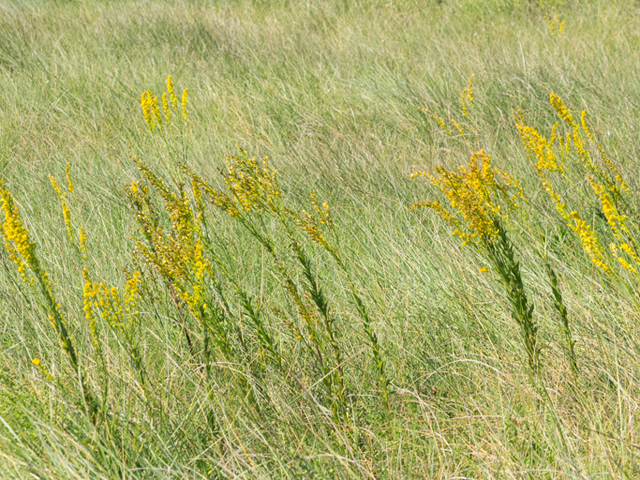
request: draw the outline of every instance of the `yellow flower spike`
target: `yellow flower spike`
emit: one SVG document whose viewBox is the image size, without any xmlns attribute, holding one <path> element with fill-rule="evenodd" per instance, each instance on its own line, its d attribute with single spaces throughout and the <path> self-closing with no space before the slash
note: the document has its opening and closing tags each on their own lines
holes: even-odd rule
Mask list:
<svg viewBox="0 0 640 480">
<path fill-rule="evenodd" d="M 572 145 L 586 169 L 595 174 L 604 178 L 608 178 L 605 172 L 598 166 L 593 161 L 590 154 L 586 148 L 586 143 L 580 131 L 580 126 L 575 121 L 569 109 L 567 109 L 562 100 L 556 94 L 551 94 L 550 99 L 551 104 L 558 114 L 567 124 L 573 128 L 573 132 L 567 133 L 564 156 L 568 156 Z M 581 112 L 581 124 L 589 140 L 597 144 L 593 138 L 592 134 L 586 123 L 586 111 Z M 607 163 L 606 156 L 607 155 L 603 155 L 603 160 Z M 618 171 L 613 167 L 616 172 Z"/>
<path fill-rule="evenodd" d="M 560 196 L 554 191 L 548 178 L 545 174 L 539 174 L 544 189 L 548 193 L 551 198 L 553 203 L 557 210 L 565 220 L 569 221 L 571 217 L 570 216 L 566 209 L 566 204 L 562 201 Z"/>
<path fill-rule="evenodd" d="M 68 356 L 74 368 L 78 368 L 77 358 L 70 338 L 67 333 L 65 320 L 60 311 L 60 305 L 54 297 L 49 276 L 42 268 L 36 254 L 36 244 L 32 242 L 20 216 L 19 211 L 10 192 L 4 186 L 0 179 L 0 196 L 1 202 L 0 209 L 4 214 L 5 220 L 0 226 L 5 245 L 10 257 L 16 264 L 21 277 L 32 286 L 36 278 L 39 282 L 42 293 L 49 310 L 49 316 L 54 331 L 58 337 L 62 349 Z M 26 272 L 27 265 L 34 277 L 27 277 Z"/>
<path fill-rule="evenodd" d="M 72 180 L 71 174 L 70 169 L 71 171 L 71 164 L 69 161 L 66 166 L 65 171 L 67 182 L 67 189 L 71 194 L 75 195 L 75 191 L 74 184 Z"/>
<path fill-rule="evenodd" d="M 154 125 L 162 125 L 162 120 L 158 104 L 158 100 L 157 97 L 153 97 L 150 104 L 151 110 L 153 117 Z"/>
<path fill-rule="evenodd" d="M 544 170 L 553 172 L 558 171 L 564 174 L 564 169 L 559 164 L 552 147 L 554 142 L 558 137 L 556 136 L 557 122 L 552 129 L 552 135 L 549 141 L 540 134 L 538 130 L 525 124 L 521 113 L 520 117 L 516 124 L 521 136 L 524 145 L 527 150 L 536 160 L 536 167 L 539 173 Z"/>
<path fill-rule="evenodd" d="M 167 91 L 170 95 L 170 102 L 172 107 L 176 110 L 177 110 L 178 106 L 178 100 L 176 95 L 174 91 L 174 85 L 172 81 L 172 77 L 170 74 L 167 79 Z"/>
<path fill-rule="evenodd" d="M 173 94 L 174 92 L 173 87 L 172 76 L 170 75 L 168 75 L 167 80 L 167 90 L 169 94 Z"/>
<path fill-rule="evenodd" d="M 461 136 L 465 135 L 464 134 L 464 132 L 461 126 L 454 120 L 456 119 L 451 118 L 450 120 L 451 122 L 456 128 Z"/>
<path fill-rule="evenodd" d="M 587 178 L 601 202 L 603 213 L 604 213 L 611 230 L 615 237 L 619 240 L 623 240 L 623 234 L 629 235 L 629 231 L 625 223 L 627 217 L 619 213 L 613 200 L 610 194 L 606 191 L 605 187 L 596 182 L 593 176 L 587 174 Z"/>
<path fill-rule="evenodd" d="M 41 361 L 37 358 L 34 358 L 32 361 L 32 362 L 34 365 L 39 366 L 41 365 Z"/>
<path fill-rule="evenodd" d="M 559 20 L 560 14 L 558 14 L 552 19 L 548 18 L 550 17 L 545 16 L 545 20 L 547 21 L 549 30 L 551 35 L 561 37 L 564 25 L 565 25 L 565 21 L 560 22 Z"/>
<path fill-rule="evenodd" d="M 425 112 L 444 130 L 450 135 L 452 134 L 451 130 L 447 127 L 443 119 L 438 116 L 430 111 L 429 109 L 421 107 L 418 107 L 419 110 L 423 110 Z"/>
<path fill-rule="evenodd" d="M 576 233 L 580 239 L 584 249 L 594 264 L 605 273 L 610 275 L 612 273 L 603 255 L 602 249 L 598 240 L 591 228 L 579 215 L 576 211 L 572 211 L 569 215 L 573 221 L 573 224 L 568 224 Z"/>
<path fill-rule="evenodd" d="M 631 273 L 636 276 L 638 275 L 638 274 L 637 270 L 633 267 L 622 257 L 618 257 L 618 260 L 623 267 L 624 268 Z"/>
<path fill-rule="evenodd" d="M 71 213 L 69 208 L 67 204 L 63 201 L 61 206 L 62 206 L 64 221 L 67 231 L 68 235 L 73 243 L 74 239 L 75 241 L 74 235 L 74 231 L 71 219 Z"/>
<path fill-rule="evenodd" d="M 39 262 L 35 254 L 36 248 L 36 244 L 30 240 L 28 233 L 20 217 L 19 211 L 10 192 L 4 186 L 0 179 L 0 198 L 2 202 L 0 208 L 3 212 L 5 217 L 4 221 L 0 226 L 4 240 L 5 247 L 9 255 L 10 259 L 14 261 L 22 278 L 29 283 L 33 284 L 33 278 L 27 278 L 26 271 L 26 265 L 37 275 L 41 274 Z"/>
<path fill-rule="evenodd" d="M 570 110 L 564 105 L 564 103 L 560 97 L 553 93 L 550 96 L 550 102 L 552 106 L 556 111 L 562 120 L 572 127 L 576 128 L 577 126 L 576 122 L 575 122 Z"/>
<path fill-rule="evenodd" d="M 87 236 L 83 227 L 81 225 L 79 228 L 79 237 L 80 249 L 84 257 L 86 258 L 87 253 L 87 249 L 86 245 L 87 241 Z"/>
<path fill-rule="evenodd" d="M 637 254 L 635 253 L 635 249 L 633 249 L 630 245 L 626 243 L 621 243 L 620 247 L 624 252 L 632 258 L 637 265 L 640 265 L 640 260 Z"/>
<path fill-rule="evenodd" d="M 60 198 L 60 199 L 64 199 L 65 198 L 65 194 L 61 189 L 59 185 L 55 179 L 52 175 L 48 175 L 49 178 L 53 188 Z"/>
<path fill-rule="evenodd" d="M 183 92 L 181 102 L 181 106 L 183 118 L 186 123 L 188 116 L 187 111 L 188 93 L 188 89 L 184 89 Z"/>
<path fill-rule="evenodd" d="M 638 274 L 637 270 L 626 261 L 619 253 L 619 251 L 615 243 L 610 243 L 609 247 L 612 252 L 624 269 L 628 271 L 637 277 Z M 628 245 L 624 244 L 620 246 L 626 253 L 630 254 L 636 263 L 637 265 L 637 257 L 634 252 L 630 251 L 631 252 L 627 251 Z M 621 247 L 626 247 L 626 249 Z"/>
<path fill-rule="evenodd" d="M 83 291 L 83 310 L 85 313 L 85 317 L 88 322 L 88 327 L 90 332 L 92 343 L 95 348 L 99 348 L 98 337 L 95 324 L 96 320 L 94 312 L 93 298 L 97 295 L 97 288 L 89 279 L 87 270 L 83 268 L 83 276 L 84 280 Z"/>
<path fill-rule="evenodd" d="M 153 132 L 155 125 L 154 118 L 152 110 L 152 94 L 150 90 L 144 91 L 141 96 L 141 106 L 145 120 L 147 124 L 150 131 Z"/>
<path fill-rule="evenodd" d="M 439 187 L 447 198 L 451 206 L 463 220 L 461 221 L 438 202 L 422 201 L 411 208 L 429 207 L 454 228 L 453 234 L 462 238 L 465 243 L 481 243 L 485 241 L 491 241 L 498 233 L 493 220 L 499 219 L 508 220 L 508 210 L 517 209 L 516 198 L 523 196 L 517 180 L 507 173 L 491 166 L 491 157 L 482 150 L 473 154 L 468 164 L 458 167 L 459 173 L 447 170 L 443 167 L 436 167 L 437 178 L 428 174 L 432 184 Z"/>
</svg>

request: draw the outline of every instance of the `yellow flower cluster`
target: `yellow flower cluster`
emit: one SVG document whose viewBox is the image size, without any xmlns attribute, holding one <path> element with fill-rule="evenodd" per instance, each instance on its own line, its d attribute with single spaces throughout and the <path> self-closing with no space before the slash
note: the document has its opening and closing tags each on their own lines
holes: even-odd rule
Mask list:
<svg viewBox="0 0 640 480">
<path fill-rule="evenodd" d="M 133 157 L 142 173 L 164 201 L 171 223 L 171 233 L 165 233 L 159 222 L 159 217 L 154 209 L 147 189 L 143 184 L 135 182 L 126 188 L 127 194 L 138 217 L 138 222 L 148 243 L 137 242 L 137 252 L 165 278 L 172 282 L 178 294 L 194 311 L 204 307 L 203 286 L 206 273 L 211 273 L 212 266 L 205 257 L 199 221 L 199 216 L 195 214 L 185 192 L 178 194 L 172 191 L 140 160 Z"/>
<path fill-rule="evenodd" d="M 124 292 L 121 294 L 116 287 L 107 287 L 105 283 L 92 282 L 85 268 L 83 274 L 84 283 L 83 290 L 83 307 L 94 346 L 99 349 L 97 329 L 95 323 L 97 319 L 95 315 L 99 312 L 102 318 L 114 329 L 126 333 L 133 323 L 138 322 L 137 298 L 140 282 L 140 271 L 134 272 L 125 284 Z"/>
<path fill-rule="evenodd" d="M 421 172 L 413 174 L 412 178 L 422 175 L 429 177 L 432 184 L 439 187 L 447 198 L 451 206 L 462 219 L 461 221 L 438 202 L 421 202 L 411 208 L 427 207 L 432 209 L 454 228 L 453 234 L 462 238 L 465 243 L 475 243 L 490 242 L 498 233 L 495 220 L 508 220 L 508 211 L 517 208 L 516 199 L 523 196 L 517 180 L 506 172 L 491 165 L 491 157 L 482 150 L 473 154 L 468 164 L 460 166 L 458 172 L 448 170 L 441 166 L 436 168 L 437 177 Z"/>
<path fill-rule="evenodd" d="M 565 24 L 565 21 L 560 22 L 559 20 L 560 14 L 558 14 L 552 19 L 545 16 L 546 22 L 547 20 L 549 30 L 552 35 L 556 35 L 561 36 L 562 34 L 563 28 Z"/>
<path fill-rule="evenodd" d="M 559 163 L 553 147 L 554 143 L 558 138 L 556 134 L 557 124 L 554 125 L 551 137 L 549 140 L 542 136 L 536 128 L 525 125 L 522 114 L 520 114 L 520 118 L 516 125 L 519 131 L 525 147 L 530 154 L 536 159 L 536 167 L 539 173 L 542 171 L 548 171 L 552 172 L 556 171 L 564 174 L 564 169 Z"/>
<path fill-rule="evenodd" d="M 142 93 L 140 102 L 144 117 L 150 131 L 154 132 L 156 128 L 165 124 L 170 128 L 172 124 L 172 112 L 177 115 L 181 115 L 185 123 L 188 119 L 187 110 L 187 106 L 188 98 L 187 89 L 184 90 L 180 102 L 174 90 L 174 85 L 170 74 L 167 79 L 167 91 L 161 95 L 162 109 L 164 116 L 164 121 L 158 104 L 158 97 L 154 95 L 149 89 Z"/>
<path fill-rule="evenodd" d="M 587 178 L 597 196 L 600 199 L 603 211 L 612 232 L 618 240 L 623 240 L 623 236 L 627 237 L 630 233 L 625 222 L 627 218 L 626 215 L 621 214 L 615 204 L 610 193 L 608 193 L 604 186 L 603 186 L 596 181 L 593 176 L 588 174 Z"/>
<path fill-rule="evenodd" d="M 550 102 L 552 106 L 556 111 L 562 120 L 572 127 L 577 127 L 577 125 L 570 110 L 566 107 L 564 103 L 560 97 L 553 93 L 550 96 Z"/>
<path fill-rule="evenodd" d="M 71 177 L 71 171 L 70 173 L 71 168 L 71 164 L 69 161 L 66 166 L 65 171 L 67 182 L 67 188 L 70 193 L 74 195 L 75 195 L 75 189 L 74 184 Z"/>
<path fill-rule="evenodd" d="M 12 195 L 4 186 L 0 179 L 0 195 L 1 203 L 0 208 L 4 214 L 4 220 L 1 225 L 0 229 L 2 232 L 5 248 L 9 254 L 10 259 L 15 263 L 22 278 L 33 286 L 33 278 L 27 276 L 27 265 L 35 275 L 41 274 L 40 265 L 36 253 L 36 244 L 30 238 L 28 232 L 23 223 L 18 209 L 15 203 Z"/>
<path fill-rule="evenodd" d="M 628 193 L 628 189 L 619 171 L 605 153 L 604 149 L 601 144 L 597 142 L 586 121 L 587 113 L 585 109 L 581 114 L 581 120 L 579 125 L 574 119 L 569 109 L 565 106 L 563 101 L 556 94 L 550 94 L 550 100 L 551 104 L 561 118 L 572 130 L 570 134 L 568 132 L 565 144 L 566 156 L 569 153 L 572 147 L 578 155 L 584 167 L 587 171 L 601 179 L 605 182 L 606 188 L 619 197 L 621 189 Z M 613 177 L 596 164 L 593 159 L 587 148 L 587 143 L 581 133 L 580 126 L 585 133 L 589 142 L 596 146 L 600 153 L 603 162 L 613 175 Z"/>
<path fill-rule="evenodd" d="M 576 211 L 573 211 L 569 214 L 574 223 L 569 225 L 576 233 L 580 239 L 584 249 L 594 264 L 600 268 L 604 273 L 611 273 L 611 269 L 609 267 L 603 254 L 602 249 L 598 240 L 591 228 L 579 215 Z"/>
<path fill-rule="evenodd" d="M 183 119 L 186 122 L 188 119 L 187 105 L 188 101 L 188 89 L 184 89 L 183 92 L 181 99 L 181 108 Z"/>
<path fill-rule="evenodd" d="M 640 265 L 640 260 L 635 252 L 628 244 L 624 243 L 620 245 L 620 249 L 615 243 L 611 242 L 609 246 L 611 251 L 625 270 L 637 277 L 638 275 L 638 270 L 631 265 L 621 254 L 624 253 L 635 263 L 636 267 Z"/>
<path fill-rule="evenodd" d="M 144 117 L 150 131 L 154 131 L 157 125 L 162 125 L 162 118 L 158 106 L 158 102 L 157 97 L 154 97 L 151 91 L 147 89 L 141 96 L 141 105 Z"/>
<path fill-rule="evenodd" d="M 272 213 L 283 213 L 283 208 L 281 197 L 281 191 L 277 178 L 277 170 L 271 170 L 266 157 L 262 160 L 261 164 L 253 158 L 249 158 L 246 151 L 241 150 L 239 154 L 226 160 L 227 170 L 224 181 L 230 194 L 220 192 L 210 187 L 199 177 L 193 176 L 199 188 L 212 197 L 213 203 L 225 210 L 234 217 L 239 218 L 243 212 L 256 212 L 268 211 Z"/>
<path fill-rule="evenodd" d="M 536 168 L 543 187 L 568 226 L 576 232 L 584 249 L 594 264 L 605 273 L 613 274 L 599 241 L 591 227 L 574 211 L 567 213 L 566 205 L 551 184 L 550 174 L 556 172 L 569 181 L 569 172 L 580 171 L 588 181 L 600 202 L 609 227 L 618 244 L 610 243 L 610 250 L 627 271 L 636 274 L 636 270 L 621 254 L 623 251 L 634 264 L 637 258 L 631 234 L 626 224 L 627 216 L 620 211 L 619 201 L 623 193 L 628 193 L 628 188 L 620 172 L 605 152 L 601 144 L 597 142 L 586 121 L 587 111 L 582 111 L 579 124 L 558 95 L 550 94 L 550 103 L 558 115 L 571 130 L 564 138 L 557 134 L 558 124 L 554 124 L 549 141 L 535 129 L 526 125 L 521 113 L 517 123 L 524 145 L 536 162 Z M 606 170 L 597 165 L 588 149 L 588 144 L 596 146 Z M 569 169 L 562 165 L 570 158 L 571 151 L 579 158 Z"/>
</svg>

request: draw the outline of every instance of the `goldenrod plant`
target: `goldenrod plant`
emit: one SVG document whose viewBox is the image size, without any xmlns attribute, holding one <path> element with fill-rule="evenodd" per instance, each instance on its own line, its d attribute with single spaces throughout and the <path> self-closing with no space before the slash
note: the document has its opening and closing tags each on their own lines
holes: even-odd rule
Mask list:
<svg viewBox="0 0 640 480">
<path fill-rule="evenodd" d="M 558 95 L 550 94 L 550 104 L 568 129 L 565 134 L 560 133 L 561 126 L 559 122 L 553 126 L 549 140 L 534 127 L 527 125 L 522 115 L 517 123 L 524 145 L 536 162 L 536 169 L 541 183 L 566 225 L 575 232 L 585 252 L 597 268 L 606 276 L 617 276 L 615 264 L 632 277 L 637 277 L 639 264 L 635 238 L 637 233 L 633 223 L 628 222 L 629 216 L 635 215 L 632 209 L 633 202 L 627 185 L 619 168 L 607 154 L 601 143 L 597 141 L 587 121 L 587 110 L 581 113 L 579 123 Z M 599 204 L 600 216 L 605 220 L 607 233 L 601 229 L 601 239 L 596 233 L 596 225 L 589 224 L 583 214 L 567 206 L 567 201 L 558 192 L 558 185 L 564 184 L 571 187 L 583 202 L 593 203 L 594 197 Z"/>
<path fill-rule="evenodd" d="M 507 235 L 507 229 L 510 213 L 518 208 L 517 201 L 524 196 L 518 180 L 505 171 L 491 165 L 491 157 L 482 149 L 472 155 L 468 164 L 460 166 L 457 172 L 448 170 L 441 166 L 435 168 L 436 176 L 423 172 L 414 173 L 411 177 L 427 176 L 433 185 L 441 189 L 450 204 L 449 210 L 438 201 L 423 201 L 413 205 L 412 209 L 424 207 L 432 209 L 453 228 L 453 235 L 460 237 L 465 245 L 477 248 L 488 259 L 491 266 L 502 282 L 511 306 L 511 313 L 514 320 L 519 327 L 530 368 L 537 373 L 540 367 L 538 337 L 538 328 L 533 316 L 534 305 L 528 300 L 522 278 L 520 264 L 516 258 L 513 246 Z"/>
<path fill-rule="evenodd" d="M 292 212 L 285 204 L 276 171 L 271 169 L 266 158 L 259 163 L 242 150 L 237 156 L 227 159 L 227 170 L 223 179 L 228 192 L 214 189 L 198 175 L 191 173 L 193 184 L 200 194 L 205 194 L 214 205 L 237 221 L 268 253 L 275 265 L 283 286 L 302 322 L 298 324 L 291 319 L 283 319 L 293 336 L 303 344 L 310 355 L 316 359 L 316 365 L 321 375 L 335 411 L 344 408 L 344 391 L 342 357 L 341 350 L 336 337 L 333 315 L 305 250 L 293 231 Z M 286 251 L 282 251 L 274 238 L 265 228 L 264 217 L 271 217 L 277 222 L 289 243 L 289 249 L 302 270 L 306 283 L 299 285 L 290 274 L 286 265 Z"/>
<path fill-rule="evenodd" d="M 52 328 L 78 382 L 78 387 L 86 406 L 88 415 L 94 422 L 98 407 L 97 401 L 86 381 L 84 368 L 79 359 L 61 305 L 57 300 L 55 296 L 50 276 L 43 267 L 37 255 L 37 245 L 31 238 L 29 233 L 25 226 L 12 194 L 0 180 L 0 196 L 2 203 L 0 207 L 4 217 L 0 227 L 4 242 L 4 247 L 10 258 L 14 262 L 21 277 L 31 288 L 40 293 L 40 297 L 43 301 L 42 305 Z M 73 232 L 68 213 L 68 209 L 65 209 L 65 222 L 69 232 Z M 35 359 L 34 364 L 40 368 L 40 359 Z"/>
</svg>

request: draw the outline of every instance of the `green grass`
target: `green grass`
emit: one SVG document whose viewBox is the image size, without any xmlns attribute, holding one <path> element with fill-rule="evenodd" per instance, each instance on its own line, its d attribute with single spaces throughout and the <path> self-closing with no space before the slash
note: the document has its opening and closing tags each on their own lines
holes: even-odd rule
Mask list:
<svg viewBox="0 0 640 480">
<path fill-rule="evenodd" d="M 174 478 L 636 478 L 640 473 L 640 362 L 638 290 L 599 274 L 570 230 L 565 236 L 521 141 L 514 118 L 519 108 L 528 122 L 547 132 L 557 120 L 548 95 L 556 92 L 575 113 L 587 108 L 595 132 L 622 170 L 636 199 L 640 116 L 640 6 L 629 1 L 437 0 L 311 2 L 242 0 L 233 2 L 15 1 L 0 5 L 0 177 L 14 196 L 67 319 L 88 385 L 101 404 L 93 420 L 82 400 L 77 372 L 71 371 L 38 296 L 20 278 L 4 249 L 0 257 L 0 478 Z M 310 209 L 309 192 L 330 203 L 347 274 L 319 246 L 303 243 L 329 304 L 343 357 L 345 412 L 334 413 L 313 356 L 290 334 L 284 319 L 301 322 L 267 251 L 228 216 L 209 209 L 215 236 L 231 276 L 257 302 L 287 368 L 259 367 L 258 341 L 229 281 L 222 282 L 234 330 L 233 349 L 246 339 L 251 354 L 212 362 L 204 374 L 202 329 L 188 311 L 176 307 L 162 283 L 141 305 L 140 348 L 147 378 L 141 382 L 117 332 L 101 325 L 106 365 L 100 366 L 83 313 L 82 261 L 67 238 L 59 202 L 47 174 L 61 180 L 70 161 L 78 199 L 70 200 L 75 222 L 87 230 L 89 251 L 87 266 L 93 279 L 123 288 L 123 268 L 134 269 L 132 236 L 140 237 L 123 185 L 142 178 L 129 151 L 175 187 L 178 171 L 158 138 L 148 133 L 139 104 L 142 91 L 162 92 L 169 73 L 179 89 L 189 88 L 190 130 L 185 137 L 188 166 L 219 188 L 225 158 L 243 149 L 277 169 L 285 201 L 295 210 Z M 440 191 L 408 175 L 441 164 L 453 169 L 482 147 L 492 155 L 493 163 L 519 177 L 530 202 L 530 218 L 515 220 L 510 232 L 538 329 L 542 373 L 532 376 L 506 291 L 480 255 L 462 245 L 433 212 L 408 209 L 420 199 L 441 199 Z M 418 106 L 443 116 L 460 115 L 460 93 L 474 73 L 476 138 L 448 138 Z M 573 374 L 551 287 L 536 245 L 542 245 L 556 271 L 575 346 L 579 374 Z M 368 337 L 347 282 L 350 277 L 369 314 L 390 383 L 387 406 Z M 303 286 L 304 277 L 277 222 L 267 217 L 263 229 L 276 239 L 292 280 Z M 594 202 L 580 206 L 582 214 L 602 233 Z M 561 37 L 551 33 L 546 20 L 559 13 L 566 22 Z M 40 358 L 51 379 L 34 367 L 31 359 Z M 577 205 L 578 189 L 562 192 Z"/>
</svg>

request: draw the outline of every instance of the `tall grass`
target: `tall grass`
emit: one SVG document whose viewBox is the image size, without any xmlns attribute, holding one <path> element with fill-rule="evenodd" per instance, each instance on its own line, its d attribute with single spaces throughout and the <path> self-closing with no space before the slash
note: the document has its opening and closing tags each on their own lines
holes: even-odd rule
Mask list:
<svg viewBox="0 0 640 480">
<path fill-rule="evenodd" d="M 638 475 L 638 326 L 637 185 L 638 7 L 629 2 L 453 1 L 446 2 L 14 2 L 0 8 L 0 163 L 3 248 L 0 252 L 0 477 L 9 478 L 633 478 Z M 432 182 L 409 179 L 415 171 L 424 171 Z"/>
</svg>

